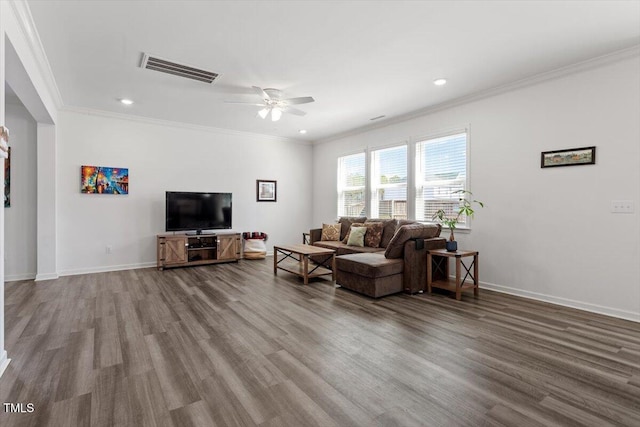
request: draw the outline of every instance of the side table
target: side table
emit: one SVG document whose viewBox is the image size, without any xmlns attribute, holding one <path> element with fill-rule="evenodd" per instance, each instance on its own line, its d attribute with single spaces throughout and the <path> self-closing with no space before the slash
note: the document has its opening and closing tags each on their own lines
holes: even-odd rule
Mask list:
<svg viewBox="0 0 640 427">
<path fill-rule="evenodd" d="M 438 288 L 456 292 L 456 300 L 460 300 L 462 291 L 468 289 L 473 288 L 475 297 L 479 296 L 478 261 L 478 251 L 471 251 L 459 250 L 455 252 L 449 252 L 444 249 L 427 250 L 427 289 L 430 294 L 433 288 Z M 455 258 L 456 272 L 455 279 L 449 279 L 449 258 Z M 467 257 L 472 257 L 471 265 L 467 266 L 462 260 Z M 444 279 L 433 280 L 434 275 Z M 466 273 L 462 276 L 463 267 Z M 468 277 L 472 281 L 465 281 Z"/>
</svg>

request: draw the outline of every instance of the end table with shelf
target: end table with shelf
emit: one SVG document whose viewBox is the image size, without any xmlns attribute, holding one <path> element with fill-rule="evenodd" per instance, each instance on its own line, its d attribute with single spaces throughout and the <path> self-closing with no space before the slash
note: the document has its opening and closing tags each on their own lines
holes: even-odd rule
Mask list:
<svg viewBox="0 0 640 427">
<path fill-rule="evenodd" d="M 479 295 L 478 262 L 478 251 L 473 251 L 459 250 L 454 252 L 450 252 L 444 249 L 427 250 L 427 289 L 430 294 L 433 288 L 445 289 L 456 293 L 456 300 L 460 300 L 462 291 L 469 289 L 473 289 L 475 298 Z M 456 269 L 455 279 L 449 278 L 449 259 L 454 257 Z M 471 264 L 467 266 L 464 262 L 462 258 L 473 257 Z M 466 281 L 468 277 L 472 281 Z M 465 272 L 463 277 L 463 268 Z"/>
</svg>

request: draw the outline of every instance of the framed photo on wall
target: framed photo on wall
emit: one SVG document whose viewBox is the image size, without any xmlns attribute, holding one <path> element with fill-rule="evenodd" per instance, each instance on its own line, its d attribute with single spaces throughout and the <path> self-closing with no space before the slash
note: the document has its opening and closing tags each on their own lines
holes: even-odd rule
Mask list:
<svg viewBox="0 0 640 427">
<path fill-rule="evenodd" d="M 273 180 L 257 180 L 256 186 L 257 200 L 259 202 L 277 202 L 277 181 Z"/>
<path fill-rule="evenodd" d="M 596 158 L 596 146 L 588 147 L 541 152 L 541 168 L 580 165 L 595 164 Z"/>
<path fill-rule="evenodd" d="M 129 177 L 128 168 L 120 168 L 99 166 L 81 165 L 81 193 L 90 194 L 104 194 L 127 195 L 129 192 Z"/>
</svg>

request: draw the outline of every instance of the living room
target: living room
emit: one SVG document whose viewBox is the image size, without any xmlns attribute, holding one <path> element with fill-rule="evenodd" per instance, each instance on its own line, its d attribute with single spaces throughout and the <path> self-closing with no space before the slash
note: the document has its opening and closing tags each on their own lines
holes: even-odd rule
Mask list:
<svg viewBox="0 0 640 427">
<path fill-rule="evenodd" d="M 32 284 L 40 289 L 58 289 L 80 299 L 66 285 L 88 285 L 94 290 L 103 282 L 155 277 L 191 279 L 196 283 L 221 279 L 233 306 L 235 280 L 250 280 L 251 272 L 268 276 L 269 288 L 282 287 L 307 309 L 301 295 L 317 300 L 318 317 L 324 316 L 330 300 L 345 310 L 402 310 L 427 300 L 425 295 L 371 299 L 328 286 L 322 278 L 303 291 L 297 279 L 280 274 L 277 279 L 257 261 L 240 261 L 240 268 L 217 266 L 177 269 L 164 276 L 150 276 L 144 271 L 156 272 L 156 236 L 165 232 L 165 190 L 233 193 L 233 231 L 266 231 L 269 264 L 274 245 L 301 242 L 302 233 L 335 220 L 339 214 L 337 165 L 340 157 L 362 153 L 365 159 L 378 149 L 406 146 L 409 183 L 415 180 L 415 146 L 425 140 L 460 132 L 467 136 L 467 187 L 485 205 L 465 228 L 455 231 L 459 246 L 480 252 L 480 287 L 491 304 L 503 303 L 511 295 L 528 299 L 522 303 L 532 311 L 552 305 L 535 305 L 539 301 L 609 316 L 613 326 L 619 319 L 640 322 L 640 166 L 640 2 L 591 2 L 579 12 L 563 1 L 559 10 L 525 1 L 520 7 L 533 15 L 524 33 L 540 32 L 537 19 L 552 11 L 565 18 L 579 13 L 581 18 L 568 22 L 567 36 L 545 57 L 531 37 L 523 48 L 538 52 L 539 56 L 519 56 L 506 80 L 491 80 L 497 66 L 472 56 L 484 43 L 466 48 L 465 54 L 476 61 L 478 77 L 486 86 L 457 88 L 459 71 L 435 67 L 424 75 L 425 88 L 414 88 L 413 109 L 391 114 L 395 85 L 406 92 L 399 73 L 408 57 L 393 53 L 420 51 L 422 39 L 399 50 L 391 32 L 378 35 L 380 60 L 373 61 L 364 53 L 340 64 L 322 43 L 300 63 L 316 55 L 326 59 L 326 70 L 309 66 L 308 77 L 289 76 L 286 63 L 273 67 L 283 74 L 267 76 L 251 69 L 243 91 L 225 82 L 226 72 L 211 86 L 220 91 L 214 108 L 227 114 L 222 122 L 206 125 L 210 111 L 187 104 L 202 97 L 199 82 L 182 83 L 177 77 L 140 69 L 137 59 L 146 49 L 165 57 L 159 40 L 153 49 L 116 42 L 105 43 L 103 54 L 128 59 L 136 82 L 158 79 L 154 90 L 129 87 L 130 92 L 108 93 L 88 74 L 74 73 L 68 54 L 88 49 L 81 36 L 84 30 L 88 40 L 124 37 L 126 18 L 111 35 L 76 25 L 78 16 L 68 15 L 72 36 L 53 29 L 63 20 L 45 19 L 56 7 L 43 2 L 1 2 L 2 62 L 0 75 L 7 84 L 0 89 L 0 122 L 10 130 L 11 162 L 11 206 L 3 212 L 4 234 L 0 235 L 4 264 L 0 272 L 12 288 L 11 299 L 0 308 L 0 330 L 7 316 L 13 316 L 5 337 L 0 332 L 0 366 L 19 365 L 25 347 L 9 348 L 21 339 L 17 325 L 42 332 L 40 325 L 28 327 L 29 319 L 16 315 L 16 301 L 24 297 L 14 283 Z M 306 89 L 325 73 L 334 80 L 342 66 L 352 73 L 372 73 L 363 64 L 381 69 L 380 84 L 362 92 L 364 102 L 376 107 L 356 114 L 347 102 L 332 103 L 340 87 L 321 93 Z M 250 86 L 269 87 L 288 86 L 291 97 L 313 95 L 317 102 L 300 106 L 307 118 L 285 114 L 279 122 L 254 117 L 258 109 L 224 102 L 257 100 Z M 125 196 L 81 194 L 79 166 L 88 164 L 129 168 L 130 192 Z M 593 146 L 598 150 L 595 164 L 576 167 L 540 168 L 540 152 Z M 625 323 L 630 343 L 624 373 L 632 372 L 626 393 L 638 393 L 638 323 Z M 364 45 L 366 18 L 379 24 L 381 5 L 373 8 L 350 32 L 336 32 L 336 37 L 352 36 L 354 44 Z M 515 55 L 521 49 L 507 41 L 517 23 L 476 37 L 504 43 L 504 56 Z M 277 202 L 268 203 L 256 201 L 257 179 L 277 180 Z M 4 374 L 0 396 L 6 402 L 29 402 L 30 395 L 9 396 L 15 389 Z M 278 411 L 261 408 L 257 414 L 246 408 L 252 423 L 276 422 Z M 344 2 L 343 15 L 330 25 L 337 28 L 362 10 L 358 3 Z M 256 62 L 266 61 L 274 48 L 266 41 L 255 46 Z M 434 304 L 464 311 L 473 309 L 439 294 Z M 613 202 L 630 201 L 636 208 L 630 213 L 612 213 Z M 285 43 L 290 30 L 276 33 L 275 41 L 294 50 L 302 41 Z M 323 6 L 314 2 L 311 11 L 329 17 L 339 5 Z M 330 113 L 358 118 L 360 125 L 331 121 Z M 92 5 L 59 4 L 62 11 L 87 11 Z M 242 62 L 217 41 L 215 54 Z M 292 4 L 267 2 L 279 7 L 268 17 L 273 21 Z M 278 307 L 266 291 L 254 290 L 265 299 L 265 307 Z M 106 17 L 118 16 L 118 9 L 99 5 Z M 119 97 L 133 97 L 133 106 L 114 105 Z M 199 53 L 186 49 L 183 55 L 197 65 Z M 367 419 L 359 405 L 350 424 Z M 409 188 L 407 204 L 415 208 L 416 190 Z M 638 412 L 625 406 L 626 420 L 637 420 Z M 230 10 L 245 13 L 256 19 L 248 4 Z M 171 411 L 179 410 L 181 401 L 166 397 Z M 431 80 L 447 76 L 448 84 L 436 88 Z M 301 319 L 301 308 L 289 307 L 291 318 Z M 130 20 L 144 8 L 144 1 L 130 10 Z M 470 23 L 473 14 L 462 13 L 460 26 Z M 147 101 L 165 90 L 164 102 Z M 550 421 L 517 407 L 539 422 Z M 89 103 L 91 97 L 102 97 L 103 105 Z M 114 75 L 123 72 L 96 62 Z M 261 308 L 241 301 L 262 316 Z M 468 294 L 461 303 L 477 304 Z M 500 7 L 499 3 L 483 2 L 487 8 Z M 327 47 L 342 41 L 328 37 Z M 414 24 L 407 29 L 423 36 Z M 403 4 L 407 10 L 425 5 Z M 472 45 L 473 33 L 462 41 Z M 317 127 L 307 127 L 315 115 Z M 11 423 L 26 422 L 12 415 Z M 370 199 L 363 209 L 372 212 Z M 444 52 L 439 59 L 452 60 Z"/>
</svg>

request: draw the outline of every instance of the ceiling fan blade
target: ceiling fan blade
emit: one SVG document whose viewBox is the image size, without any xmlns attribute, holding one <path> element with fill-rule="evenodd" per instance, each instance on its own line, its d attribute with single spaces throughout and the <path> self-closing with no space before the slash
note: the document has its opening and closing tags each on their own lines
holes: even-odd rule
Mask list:
<svg viewBox="0 0 640 427">
<path fill-rule="evenodd" d="M 305 116 L 306 114 L 307 113 L 303 111 L 293 107 L 288 107 L 290 106 L 283 108 L 283 110 L 284 112 L 289 113 L 300 116 Z"/>
<path fill-rule="evenodd" d="M 253 89 L 264 99 L 271 99 L 271 97 L 261 88 L 256 86 L 252 86 Z"/>
<path fill-rule="evenodd" d="M 257 106 L 263 107 L 266 105 L 264 104 L 251 102 L 233 101 L 224 101 L 224 103 L 235 104 L 240 104 L 244 105 Z"/>
<path fill-rule="evenodd" d="M 310 103 L 315 101 L 313 97 L 296 97 L 298 98 L 294 98 L 284 99 L 283 101 L 290 105 L 294 105 Z"/>
</svg>

